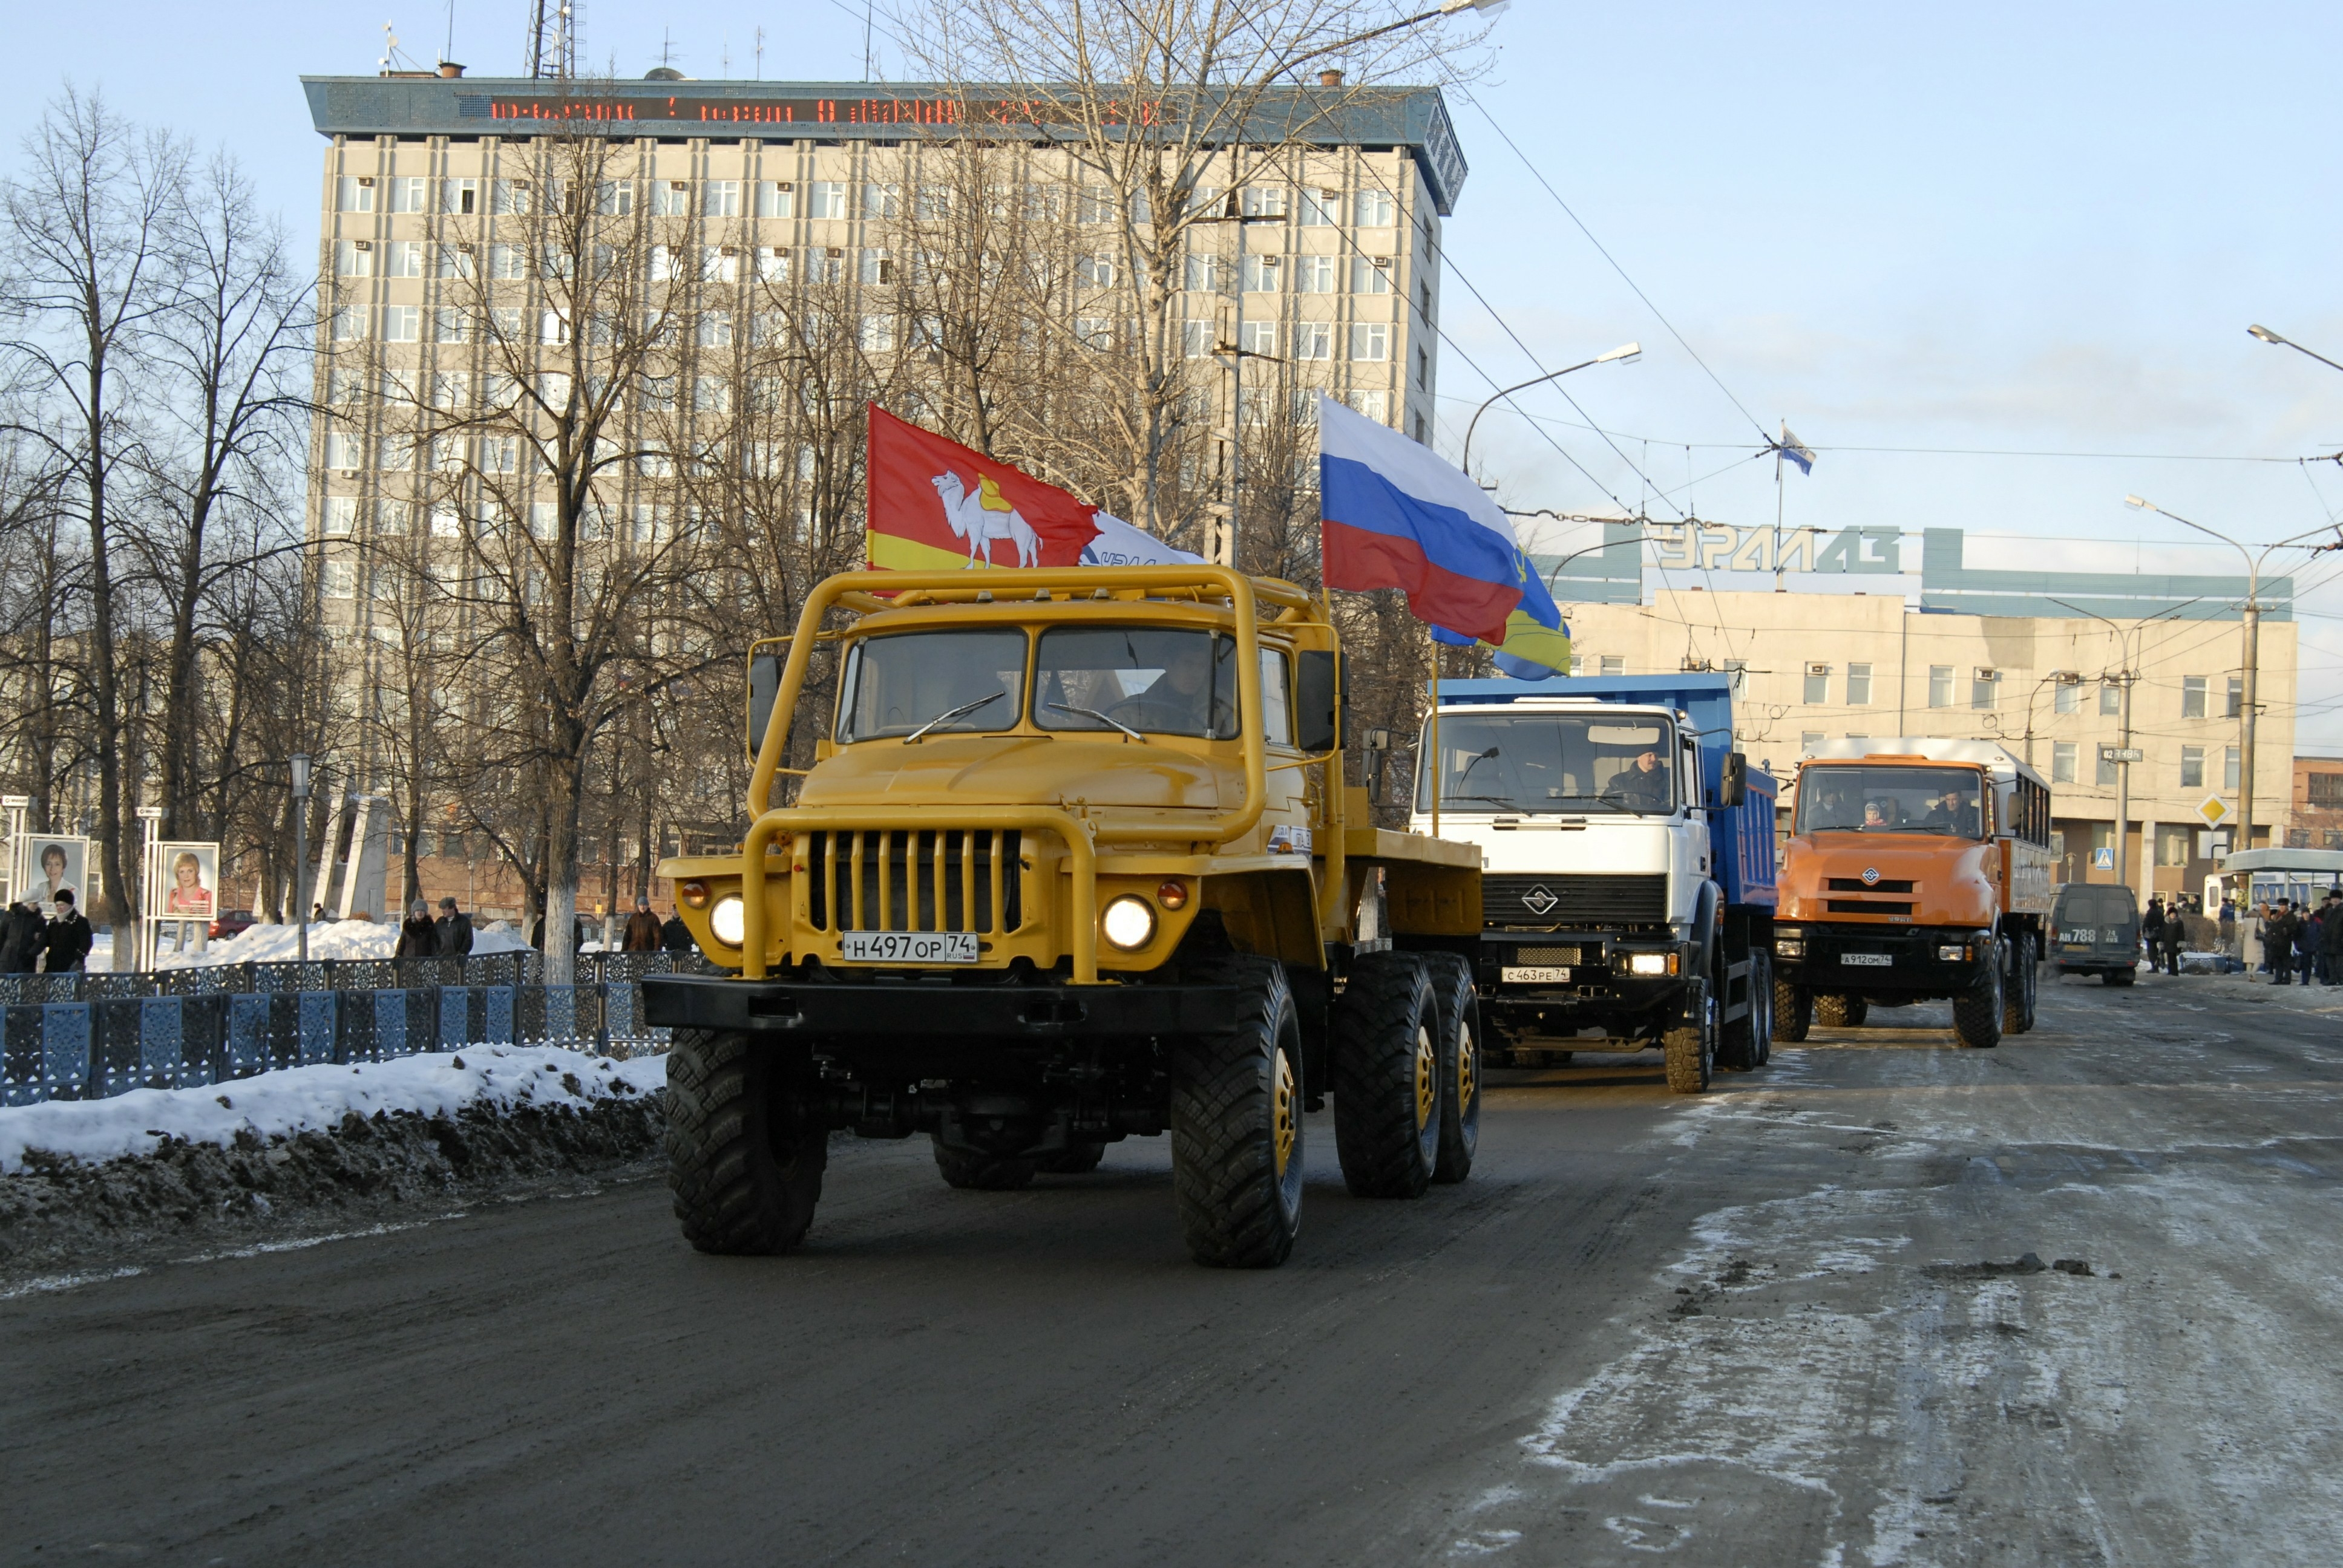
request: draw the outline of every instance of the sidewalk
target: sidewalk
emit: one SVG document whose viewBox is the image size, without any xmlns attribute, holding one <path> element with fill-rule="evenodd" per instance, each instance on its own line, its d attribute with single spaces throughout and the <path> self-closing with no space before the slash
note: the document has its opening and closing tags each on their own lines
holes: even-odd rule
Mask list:
<svg viewBox="0 0 2343 1568">
<path fill-rule="evenodd" d="M 2178 991 L 2213 992 L 2227 1000 L 2274 1005 L 2299 1013 L 2343 1017 L 2343 986 L 2274 985 L 2267 976 L 2249 973 L 2217 975 L 2185 974 L 2174 977 L 2143 969 L 2136 984 L 2143 990 L 2173 989 Z"/>
</svg>

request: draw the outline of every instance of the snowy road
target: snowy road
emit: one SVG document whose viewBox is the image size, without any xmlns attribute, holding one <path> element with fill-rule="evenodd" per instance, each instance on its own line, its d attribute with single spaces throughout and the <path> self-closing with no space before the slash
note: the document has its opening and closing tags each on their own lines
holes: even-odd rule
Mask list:
<svg viewBox="0 0 2343 1568">
<path fill-rule="evenodd" d="M 2224 1568 L 2329 1561 L 2343 1530 L 2343 1013 L 2294 1012 L 2235 986 L 2147 980 L 2128 993 L 2074 981 L 2046 990 L 2044 1028 L 1992 1053 L 1953 1049 L 1942 1007 L 1875 1013 L 1875 1027 L 1828 1032 L 1696 1102 L 1666 1095 L 1652 1058 L 1500 1078 L 1473 1181 L 1413 1204 L 1361 1204 L 1342 1195 L 1323 1117 L 1310 1127 L 1313 1183 L 1295 1261 L 1272 1274 L 1212 1274 L 1186 1263 L 1172 1221 L 1162 1141 L 1117 1145 L 1101 1172 L 1007 1195 L 947 1191 L 919 1144 L 844 1146 L 807 1252 L 754 1263 L 691 1255 L 651 1182 L 0 1301 L 0 1563 L 109 1554 L 176 1562 L 1172 1563 L 2204 1563 Z M 2004 1268 L 2028 1251 L 2092 1271 Z"/>
</svg>

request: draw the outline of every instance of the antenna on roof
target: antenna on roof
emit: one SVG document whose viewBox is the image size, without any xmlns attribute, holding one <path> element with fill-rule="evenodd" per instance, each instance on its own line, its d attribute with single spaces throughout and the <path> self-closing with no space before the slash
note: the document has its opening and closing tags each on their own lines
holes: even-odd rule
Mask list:
<svg viewBox="0 0 2343 1568">
<path fill-rule="evenodd" d="M 572 80 L 577 73 L 581 8 L 578 0 L 531 0 L 531 16 L 528 49 L 528 75 L 534 79 Z"/>
</svg>

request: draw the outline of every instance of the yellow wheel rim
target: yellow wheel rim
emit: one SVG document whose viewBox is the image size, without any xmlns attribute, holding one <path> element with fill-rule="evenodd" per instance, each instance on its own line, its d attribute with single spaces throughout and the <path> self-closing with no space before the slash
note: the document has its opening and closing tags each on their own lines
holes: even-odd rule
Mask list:
<svg viewBox="0 0 2343 1568">
<path fill-rule="evenodd" d="M 1420 1132 L 1428 1122 L 1436 1105 L 1437 1092 L 1437 1070 L 1436 1053 L 1429 1030 L 1420 1028 L 1417 1035 L 1414 1077 L 1417 1126 Z"/>
<path fill-rule="evenodd" d="M 1456 1102 L 1460 1117 L 1470 1115 L 1476 1089 L 1477 1047 L 1468 1026 L 1460 1026 L 1456 1083 Z"/>
<path fill-rule="evenodd" d="M 1273 1110 L 1273 1144 L 1276 1171 L 1282 1180 L 1287 1171 L 1298 1140 L 1295 1082 L 1290 1058 L 1281 1049 L 1276 1057 Z"/>
</svg>

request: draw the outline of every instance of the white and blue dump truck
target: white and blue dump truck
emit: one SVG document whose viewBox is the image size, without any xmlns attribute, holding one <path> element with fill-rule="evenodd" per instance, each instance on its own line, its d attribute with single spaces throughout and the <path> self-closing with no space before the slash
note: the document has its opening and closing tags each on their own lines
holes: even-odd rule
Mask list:
<svg viewBox="0 0 2343 1568">
<path fill-rule="evenodd" d="M 1434 778 L 1440 788 L 1439 835 L 1482 849 L 1483 925 L 1473 960 L 1491 1065 L 1560 1066 L 1576 1050 L 1662 1050 L 1670 1088 L 1685 1094 L 1704 1091 L 1715 1068 L 1751 1070 L 1768 1060 L 1772 1036 L 1771 930 L 1776 904 L 1775 782 L 1734 749 L 1730 674 L 1688 673 L 1530 682 L 1504 679 L 1441 681 L 1437 688 L 1437 743 L 1429 716 L 1423 731 L 1412 828 L 1430 832 Z"/>
</svg>

